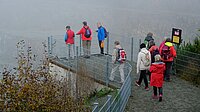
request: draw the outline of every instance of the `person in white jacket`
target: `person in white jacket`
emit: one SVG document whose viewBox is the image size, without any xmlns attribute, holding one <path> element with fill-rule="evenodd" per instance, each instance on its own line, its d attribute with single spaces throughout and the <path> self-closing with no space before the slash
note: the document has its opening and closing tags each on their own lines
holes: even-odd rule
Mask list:
<svg viewBox="0 0 200 112">
<path fill-rule="evenodd" d="M 120 73 L 121 79 L 120 83 L 124 83 L 124 70 L 125 60 L 123 61 L 118 61 L 117 57 L 118 59 L 118 50 L 123 48 L 121 47 L 119 41 L 115 41 L 114 43 L 115 45 L 112 55 L 112 62 L 114 67 L 112 68 L 110 77 L 109 78 L 110 81 L 113 81 L 114 79 L 114 74 L 119 67 L 119 71 Z"/>
<path fill-rule="evenodd" d="M 150 52 L 146 49 L 146 46 L 143 42 L 140 46 L 140 50 L 141 49 L 139 53 L 138 52 L 137 67 L 137 74 L 141 73 L 140 74 L 140 76 L 138 81 L 136 81 L 135 85 L 138 86 L 140 86 L 143 79 L 144 79 L 145 89 L 145 90 L 149 90 L 147 78 L 147 76 L 146 76 L 148 71 L 150 67 L 151 61 L 151 56 Z"/>
</svg>

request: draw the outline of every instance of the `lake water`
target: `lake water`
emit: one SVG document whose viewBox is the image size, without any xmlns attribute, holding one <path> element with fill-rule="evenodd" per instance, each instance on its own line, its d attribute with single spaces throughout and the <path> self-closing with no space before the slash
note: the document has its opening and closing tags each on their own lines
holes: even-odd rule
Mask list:
<svg viewBox="0 0 200 112">
<path fill-rule="evenodd" d="M 52 35 L 56 38 L 61 40 L 63 39 L 62 35 L 64 34 L 66 25 L 70 25 L 72 29 L 76 32 L 82 27 L 82 21 L 86 20 L 93 31 L 96 29 L 96 24 L 98 21 L 103 22 L 103 24 L 111 34 L 112 42 L 115 40 L 121 40 L 124 47 L 128 47 L 131 45 L 126 43 L 129 42 L 131 37 L 144 39 L 144 38 L 148 32 L 154 32 L 154 37 L 158 43 L 162 41 L 164 36 L 170 36 L 172 27 L 181 28 L 183 31 L 183 39 L 186 41 L 192 40 L 195 36 L 196 30 L 200 25 L 200 10 L 199 3 L 200 5 L 200 0 L 0 0 L 0 65 L 9 65 L 16 61 L 14 58 L 16 57 L 16 43 L 24 38 L 30 46 L 37 51 L 41 51 L 42 47 L 42 41 L 46 40 L 48 36 Z M 92 42 L 94 44 L 92 45 L 97 47 L 97 40 L 95 35 Z"/>
</svg>

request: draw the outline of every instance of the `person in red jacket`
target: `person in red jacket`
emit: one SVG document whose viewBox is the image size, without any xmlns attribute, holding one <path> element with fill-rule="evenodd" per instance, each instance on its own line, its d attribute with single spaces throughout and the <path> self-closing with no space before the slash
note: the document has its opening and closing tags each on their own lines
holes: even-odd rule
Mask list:
<svg viewBox="0 0 200 112">
<path fill-rule="evenodd" d="M 74 57 L 74 46 L 75 48 L 74 43 L 74 37 L 75 37 L 74 33 L 70 28 L 70 26 L 66 26 L 65 40 L 65 42 L 67 46 L 68 48 L 69 46 L 69 57 L 75 58 Z"/>
<path fill-rule="evenodd" d="M 161 56 L 161 60 L 165 63 L 166 69 L 164 75 L 164 80 L 170 82 L 168 81 L 172 81 L 170 79 L 170 75 L 172 67 L 172 65 L 173 61 L 176 56 L 176 51 L 172 43 L 171 44 L 171 39 L 169 38 L 167 38 L 165 42 L 165 44 L 163 44 L 159 50 Z"/>
<path fill-rule="evenodd" d="M 152 98 L 155 99 L 157 99 L 158 98 L 157 89 L 159 90 L 159 101 L 163 101 L 162 100 L 163 91 L 162 93 L 163 80 L 163 76 L 165 69 L 165 63 L 161 62 L 161 57 L 158 53 L 155 57 L 155 62 L 151 64 L 150 68 L 151 76 L 150 86 L 153 86 L 153 94 Z"/>
<path fill-rule="evenodd" d="M 83 28 L 81 28 L 79 32 L 75 34 L 77 35 L 81 35 L 82 39 L 82 43 L 84 56 L 86 58 L 90 58 L 90 51 L 91 45 L 92 35 L 92 31 L 91 30 L 87 24 L 87 23 L 85 20 L 83 23 Z"/>
</svg>

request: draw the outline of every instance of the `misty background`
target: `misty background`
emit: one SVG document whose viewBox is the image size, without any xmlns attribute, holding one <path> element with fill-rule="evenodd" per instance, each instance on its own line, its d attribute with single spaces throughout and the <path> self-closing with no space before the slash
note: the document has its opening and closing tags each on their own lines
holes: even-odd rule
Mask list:
<svg viewBox="0 0 200 112">
<path fill-rule="evenodd" d="M 183 31 L 182 38 L 187 42 L 192 40 L 197 32 L 197 28 L 200 28 L 200 10 L 199 3 L 200 5 L 200 0 L 0 0 L 0 66 L 5 65 L 9 66 L 16 62 L 15 58 L 17 53 L 16 48 L 16 43 L 24 38 L 30 47 L 31 46 L 37 51 L 42 51 L 42 42 L 46 40 L 48 36 L 52 36 L 63 41 L 63 36 L 65 32 L 65 26 L 70 25 L 72 30 L 76 32 L 82 27 L 82 22 L 87 21 L 90 27 L 94 32 L 97 28 L 96 23 L 101 21 L 110 33 L 112 40 L 122 40 L 123 44 L 122 46 L 126 47 L 131 46 L 125 43 L 130 41 L 131 37 L 144 39 L 144 38 L 148 32 L 154 32 L 154 37 L 158 45 L 162 41 L 164 36 L 171 37 L 171 30 L 173 27 L 177 28 L 181 28 Z M 97 33 L 93 32 L 92 46 L 98 47 L 96 34 Z M 80 38 L 76 38 L 76 42 Z M 111 42 L 111 46 L 113 46 Z"/>
</svg>

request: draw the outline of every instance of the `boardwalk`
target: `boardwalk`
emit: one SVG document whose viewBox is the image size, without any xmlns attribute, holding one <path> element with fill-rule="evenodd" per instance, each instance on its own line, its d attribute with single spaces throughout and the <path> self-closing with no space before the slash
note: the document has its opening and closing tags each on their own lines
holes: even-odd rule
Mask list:
<svg viewBox="0 0 200 112">
<path fill-rule="evenodd" d="M 152 91 L 152 87 L 149 92 L 144 90 L 144 84 L 142 87 L 138 87 L 133 84 L 135 83 L 132 83 L 132 97 L 129 98 L 129 101 L 125 110 L 125 112 L 200 112 L 200 88 L 192 85 L 190 83 L 183 80 L 174 76 L 172 76 L 172 82 L 165 82 L 163 88 L 163 101 L 161 102 L 159 102 L 156 100 L 151 99 Z M 135 73 L 133 76 L 133 81 L 136 81 L 138 76 Z"/>
</svg>

